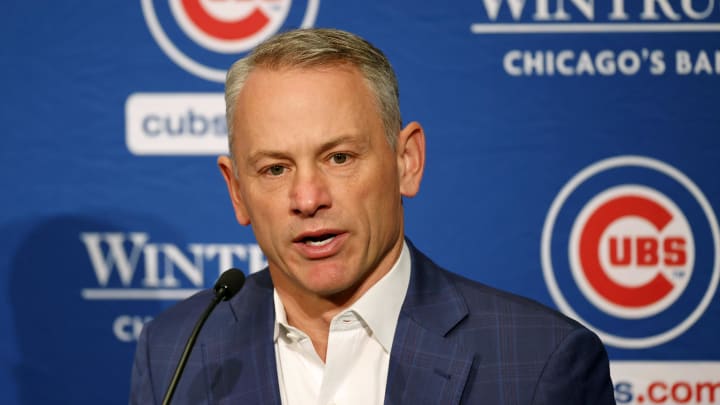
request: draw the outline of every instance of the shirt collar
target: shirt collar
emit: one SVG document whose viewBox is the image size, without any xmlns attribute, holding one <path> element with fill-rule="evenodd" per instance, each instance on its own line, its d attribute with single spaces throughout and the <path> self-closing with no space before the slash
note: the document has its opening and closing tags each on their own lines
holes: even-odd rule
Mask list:
<svg viewBox="0 0 720 405">
<path fill-rule="evenodd" d="M 401 308 L 405 298 L 409 284 L 411 269 L 411 259 L 409 249 L 405 241 L 403 241 L 403 246 L 399 257 L 389 272 L 374 285 L 350 307 L 337 314 L 336 317 L 351 311 L 355 312 L 367 325 L 386 352 L 390 352 Z M 276 341 L 280 335 L 281 327 L 286 330 L 296 330 L 287 323 L 286 313 L 279 296 L 274 289 L 275 321 L 273 339 Z"/>
<path fill-rule="evenodd" d="M 273 288 L 273 297 L 275 313 L 275 318 L 273 334 L 273 341 L 277 341 L 277 340 L 280 335 L 280 328 L 287 329 L 289 326 L 287 319 L 286 313 L 283 305 L 275 288 Z"/>
</svg>

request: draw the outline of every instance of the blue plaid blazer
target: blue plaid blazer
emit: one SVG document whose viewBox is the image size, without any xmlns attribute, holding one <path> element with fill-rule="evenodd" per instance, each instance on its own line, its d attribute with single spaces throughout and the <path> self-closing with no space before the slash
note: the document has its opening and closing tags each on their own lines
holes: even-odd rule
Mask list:
<svg viewBox="0 0 720 405">
<path fill-rule="evenodd" d="M 384 404 L 514 404 L 583 405 L 615 403 L 605 348 L 594 334 L 576 322 L 533 301 L 496 290 L 441 269 L 409 243 L 412 257 L 412 273 L 408 292 L 400 314 L 392 348 Z M 231 300 L 220 304 L 204 326 L 173 398 L 173 404 L 280 404 L 273 337 L 274 315 L 271 277 L 266 269 L 249 277 L 241 291 Z M 186 341 L 196 321 L 211 299 L 211 291 L 204 291 L 176 305 L 163 313 L 145 327 L 138 343 L 132 374 L 130 404 L 160 404 Z"/>
</svg>

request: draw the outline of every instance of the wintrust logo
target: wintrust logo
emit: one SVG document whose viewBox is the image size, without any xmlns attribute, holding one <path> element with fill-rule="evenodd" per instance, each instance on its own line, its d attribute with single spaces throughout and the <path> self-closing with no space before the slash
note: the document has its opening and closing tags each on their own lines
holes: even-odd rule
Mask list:
<svg viewBox="0 0 720 405">
<path fill-rule="evenodd" d="M 183 247 L 170 243 L 151 243 L 149 234 L 145 232 L 118 233 L 114 232 L 101 233 L 89 232 L 78 235 L 86 250 L 97 281 L 97 285 L 82 289 L 82 297 L 87 300 L 176 300 L 183 299 L 208 286 L 224 271 L 232 267 L 240 267 L 246 269 L 251 273 L 259 271 L 267 265 L 264 256 L 258 244 L 239 244 L 193 243 Z"/>
<path fill-rule="evenodd" d="M 639 156 L 621 156 L 598 162 L 580 171 L 566 184 L 552 203 L 543 230 L 541 252 L 545 281 L 555 302 L 562 311 L 594 329 L 607 344 L 625 348 L 641 348 L 654 346 L 671 340 L 684 332 L 700 318 L 712 299 L 720 276 L 720 261 L 717 250 L 720 243 L 717 220 L 712 208 L 698 187 L 683 173 L 661 161 Z"/>
<path fill-rule="evenodd" d="M 476 34 L 493 33 L 576 33 L 637 32 L 720 31 L 720 12 L 716 6 L 715 0 L 684 0 L 680 1 L 660 0 L 650 0 L 641 2 L 621 0 L 602 2 L 590 0 L 481 0 L 483 12 L 478 22 L 472 24 L 471 31 Z"/>
<path fill-rule="evenodd" d="M 582 0 L 478 0 L 478 8 L 470 27 L 471 33 L 478 35 L 507 35 L 528 36 L 552 34 L 559 35 L 591 34 L 600 36 L 606 34 L 689 33 L 720 32 L 720 12 L 716 0 L 657 0 L 635 1 L 622 0 L 604 1 Z M 502 58 L 501 67 L 509 77 L 547 76 L 564 77 L 579 76 L 594 77 L 646 75 L 655 76 L 671 75 L 690 76 L 720 75 L 720 53 L 713 47 L 697 50 L 697 44 L 689 41 L 682 48 L 675 48 L 678 42 L 673 42 L 672 48 L 668 48 L 667 36 L 643 36 L 643 44 L 628 41 L 629 46 L 612 46 L 613 41 L 604 43 L 600 48 L 594 38 L 584 36 L 575 38 L 571 46 L 553 47 L 559 41 L 548 41 L 546 47 L 534 49 L 525 48 L 527 41 L 518 41 L 519 48 L 509 49 Z"/>
<path fill-rule="evenodd" d="M 120 301 L 127 310 L 139 312 L 131 313 L 125 312 L 117 314 L 107 323 L 111 332 L 119 342 L 130 343 L 137 340 L 145 323 L 152 319 L 145 306 L 150 302 L 165 306 L 186 298 L 212 285 L 222 272 L 233 267 L 245 268 L 250 274 L 263 269 L 267 264 L 262 252 L 257 244 L 191 243 L 183 246 L 173 243 L 152 241 L 149 232 L 84 232 L 79 235 L 79 243 L 83 246 L 95 281 L 85 285 L 80 294 L 84 301 L 92 302 L 92 306 L 97 307 Z"/>
</svg>

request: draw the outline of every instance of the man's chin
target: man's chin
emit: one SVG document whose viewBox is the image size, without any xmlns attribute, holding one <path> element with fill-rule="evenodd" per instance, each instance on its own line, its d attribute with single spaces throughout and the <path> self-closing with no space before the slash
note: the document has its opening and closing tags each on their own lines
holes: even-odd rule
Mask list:
<svg viewBox="0 0 720 405">
<path fill-rule="evenodd" d="M 308 277 L 301 281 L 302 287 L 313 295 L 336 303 L 344 302 L 353 297 L 362 284 L 362 279 L 359 280 L 355 277 L 351 278 L 347 278 L 348 275 L 347 270 L 335 269 L 334 273 L 328 269 L 323 270 L 315 269 L 312 274 L 306 273 L 305 276 L 316 276 L 314 277 Z"/>
<path fill-rule="evenodd" d="M 317 280 L 314 282 L 307 282 L 304 287 L 315 295 L 319 297 L 330 299 L 338 298 L 345 295 L 351 295 L 357 289 L 354 283 L 348 282 L 338 282 L 338 280 L 323 281 Z"/>
<path fill-rule="evenodd" d="M 295 264 L 286 269 L 270 266 L 270 273 L 276 287 L 280 287 L 294 285 L 294 289 L 304 290 L 309 293 L 320 296 L 331 296 L 336 294 L 351 286 L 353 283 L 346 280 L 348 272 L 347 268 L 334 261 L 315 262 L 309 261 Z"/>
<path fill-rule="evenodd" d="M 326 300 L 334 303 L 339 306 L 342 306 L 350 304 L 356 299 L 356 294 L 358 290 L 358 286 L 350 284 L 351 285 L 346 286 L 331 288 L 333 287 L 328 287 L 321 290 L 317 290 L 316 295 Z"/>
<path fill-rule="evenodd" d="M 324 280 L 319 279 L 311 280 L 304 286 L 315 295 L 322 298 L 335 303 L 339 305 L 347 303 L 357 298 L 358 292 L 362 287 L 367 277 L 362 277 L 358 275 L 349 279 L 340 279 L 341 277 L 349 275 L 346 273 L 341 274 L 337 274 L 338 277 L 324 279 Z"/>
</svg>

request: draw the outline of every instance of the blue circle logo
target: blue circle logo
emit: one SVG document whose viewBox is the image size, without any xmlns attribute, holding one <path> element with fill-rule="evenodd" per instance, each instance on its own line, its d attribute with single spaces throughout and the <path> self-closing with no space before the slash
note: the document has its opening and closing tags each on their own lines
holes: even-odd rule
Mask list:
<svg viewBox="0 0 720 405">
<path fill-rule="evenodd" d="M 227 68 L 236 60 L 264 40 L 282 29 L 313 27 L 319 7 L 319 0 L 310 0 L 294 2 L 290 0 L 173 0 L 166 2 L 155 0 L 142 0 L 142 9 L 147 24 L 154 39 L 169 58 L 185 70 L 197 76 L 210 81 L 224 82 Z"/>
<path fill-rule="evenodd" d="M 661 161 L 641 156 L 619 156 L 598 162 L 580 171 L 563 188 L 553 202 L 547 216 L 543 230 L 541 252 L 544 277 L 553 299 L 563 312 L 592 328 L 607 344 L 624 348 L 645 348 L 665 343 L 682 334 L 700 318 L 712 299 L 720 276 L 720 260 L 717 252 L 720 241 L 716 216 L 702 192 L 689 178 L 675 168 Z"/>
</svg>

